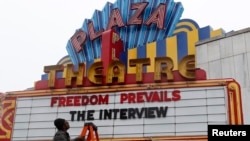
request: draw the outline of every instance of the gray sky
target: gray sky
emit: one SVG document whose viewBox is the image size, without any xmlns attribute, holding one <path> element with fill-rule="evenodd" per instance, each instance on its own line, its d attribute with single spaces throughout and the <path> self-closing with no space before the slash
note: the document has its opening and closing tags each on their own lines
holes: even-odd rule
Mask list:
<svg viewBox="0 0 250 141">
<path fill-rule="evenodd" d="M 90 19 L 95 9 L 102 10 L 107 1 L 105 0 L 0 0 L 0 92 L 5 92 L 22 90 L 34 86 L 34 82 L 41 79 L 41 75 L 44 73 L 43 70 L 44 66 L 50 65 L 54 65 L 63 57 L 68 54 L 66 50 L 66 44 L 69 38 L 74 34 L 75 30 L 82 26 L 84 19 Z M 173 0 L 176 2 L 181 2 L 184 8 L 184 10 L 181 19 L 186 18 L 193 19 L 202 27 L 209 25 L 214 29 L 222 28 L 227 32 L 234 30 L 236 31 L 245 28 L 250 27 L 249 8 L 250 4 L 250 0 L 239 0 L 235 1 L 231 0 Z M 117 0 L 107 0 L 113 3 Z"/>
</svg>

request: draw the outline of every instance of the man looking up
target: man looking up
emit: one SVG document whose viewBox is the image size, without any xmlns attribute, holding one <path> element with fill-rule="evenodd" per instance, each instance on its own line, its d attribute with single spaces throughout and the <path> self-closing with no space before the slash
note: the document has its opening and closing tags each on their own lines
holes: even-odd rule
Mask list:
<svg viewBox="0 0 250 141">
<path fill-rule="evenodd" d="M 71 141 L 70 139 L 70 136 L 68 132 L 67 131 L 70 127 L 70 126 L 67 120 L 66 120 L 62 118 L 58 118 L 54 120 L 54 124 L 57 129 L 57 131 L 54 136 L 53 139 L 53 141 Z M 77 137 L 74 139 L 72 141 L 85 141 L 85 137 L 78 136 L 80 137 Z"/>
</svg>

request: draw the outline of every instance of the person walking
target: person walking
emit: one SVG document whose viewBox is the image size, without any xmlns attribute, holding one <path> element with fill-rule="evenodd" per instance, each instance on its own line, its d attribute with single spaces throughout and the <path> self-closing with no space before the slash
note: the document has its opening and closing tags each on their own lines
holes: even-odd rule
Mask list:
<svg viewBox="0 0 250 141">
<path fill-rule="evenodd" d="M 53 141 L 80 141 L 85 141 L 85 137 L 83 137 L 79 136 L 75 138 L 72 140 L 70 138 L 70 136 L 68 132 L 67 131 L 70 127 L 70 126 L 67 120 L 66 120 L 62 118 L 58 118 L 54 120 L 54 124 L 57 129 L 57 131 L 54 136 L 53 139 Z"/>
</svg>

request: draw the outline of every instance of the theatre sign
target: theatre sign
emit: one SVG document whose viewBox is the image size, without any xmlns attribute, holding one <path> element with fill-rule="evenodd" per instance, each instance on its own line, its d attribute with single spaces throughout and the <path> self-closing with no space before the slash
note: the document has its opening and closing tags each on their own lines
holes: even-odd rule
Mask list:
<svg viewBox="0 0 250 141">
<path fill-rule="evenodd" d="M 98 127 L 98 132 L 101 139 L 126 139 L 137 140 L 160 139 L 164 140 L 173 139 L 182 139 L 207 140 L 207 126 L 210 124 L 243 124 L 240 87 L 233 79 L 225 79 L 223 80 L 207 80 L 187 82 L 175 82 L 170 85 L 165 83 L 157 84 L 125 85 L 127 86 L 94 87 L 72 90 L 74 89 L 40 90 L 16 92 L 12 97 L 6 97 L 3 103 L 3 108 L 9 110 L 3 110 L 1 130 L 3 131 L 0 137 L 5 141 L 16 140 L 50 140 L 55 132 L 53 121 L 56 117 L 62 117 L 67 119 L 70 123 L 71 127 L 69 131 L 72 136 L 78 136 L 80 133 L 85 122 L 94 122 Z"/>
<path fill-rule="evenodd" d="M 113 4 L 108 2 L 101 12 L 96 10 L 92 19 L 85 20 L 83 26 L 70 37 L 67 46 L 68 56 L 64 57 L 58 64 L 44 67 L 45 74 L 42 74 L 42 79 L 35 82 L 34 90 L 13 92 L 1 96 L 0 131 L 0 141 L 29 140 L 51 140 L 55 132 L 53 122 L 55 118 L 60 117 L 67 119 L 70 123 L 71 127 L 69 131 L 72 137 L 79 135 L 85 122 L 92 122 L 98 126 L 98 132 L 101 140 L 181 140 L 207 140 L 207 125 L 212 124 L 244 124 L 243 120 L 240 85 L 233 79 L 225 79 L 207 80 L 206 73 L 202 68 L 196 68 L 195 43 L 201 40 L 224 34 L 221 29 L 213 30 L 208 26 L 200 28 L 196 22 L 190 19 L 180 19 L 183 9 L 182 4 L 178 2 L 161 0 L 129 1 L 119 0 Z"/>
</svg>

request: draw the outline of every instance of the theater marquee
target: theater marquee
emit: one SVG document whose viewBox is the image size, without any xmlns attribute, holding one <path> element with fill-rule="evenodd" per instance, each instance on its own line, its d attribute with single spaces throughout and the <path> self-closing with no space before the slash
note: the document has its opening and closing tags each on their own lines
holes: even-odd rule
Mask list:
<svg viewBox="0 0 250 141">
<path fill-rule="evenodd" d="M 94 122 L 98 127 L 98 131 L 101 138 L 135 138 L 140 139 L 150 137 L 158 138 L 163 137 L 168 138 L 174 136 L 176 139 L 188 136 L 193 136 L 206 138 L 207 132 L 207 126 L 210 124 L 243 124 L 240 88 L 237 82 L 231 79 L 224 80 L 209 80 L 193 82 L 183 82 L 175 83 L 171 86 L 164 84 L 138 85 L 132 85 L 125 87 L 109 86 L 111 87 L 102 87 L 100 91 L 96 87 L 83 89 L 77 91 L 69 90 L 56 90 L 52 93 L 41 91 L 42 96 L 28 96 L 33 94 L 19 93 L 20 98 L 17 99 L 16 113 L 14 125 L 14 133 L 13 137 L 17 138 L 24 135 L 20 133 L 27 133 L 30 139 L 38 133 L 46 133 L 43 138 L 54 133 L 54 127 L 46 121 L 54 120 L 57 117 L 62 117 L 70 121 L 71 128 L 69 133 L 76 137 L 80 132 L 85 122 Z M 23 125 L 26 125 L 30 128 L 19 128 Z"/>
<path fill-rule="evenodd" d="M 2 105 L 0 105 L 0 141 L 6 141 L 17 140 L 21 141 L 34 140 L 50 141 L 56 131 L 53 122 L 58 117 L 67 119 L 70 123 L 69 134 L 73 137 L 79 136 L 85 122 L 93 122 L 98 128 L 98 133 L 102 140 L 188 140 L 207 140 L 207 125 L 212 124 L 243 124 L 241 93 L 240 87 L 236 81 L 232 79 L 207 80 L 206 72 L 201 68 L 196 67 L 196 51 L 195 44 L 199 41 L 211 38 L 223 34 L 222 29 L 214 30 L 209 26 L 201 27 L 191 19 L 180 19 L 184 9 L 181 3 L 170 0 L 118 0 L 113 4 L 107 2 L 102 11 L 96 10 L 93 15 L 92 19 L 85 19 L 83 24 L 69 39 L 66 46 L 68 55 L 64 57 L 55 65 L 44 66 L 44 73 L 34 85 L 34 90 L 11 92 L 4 96 L 0 95 Z"/>
</svg>

